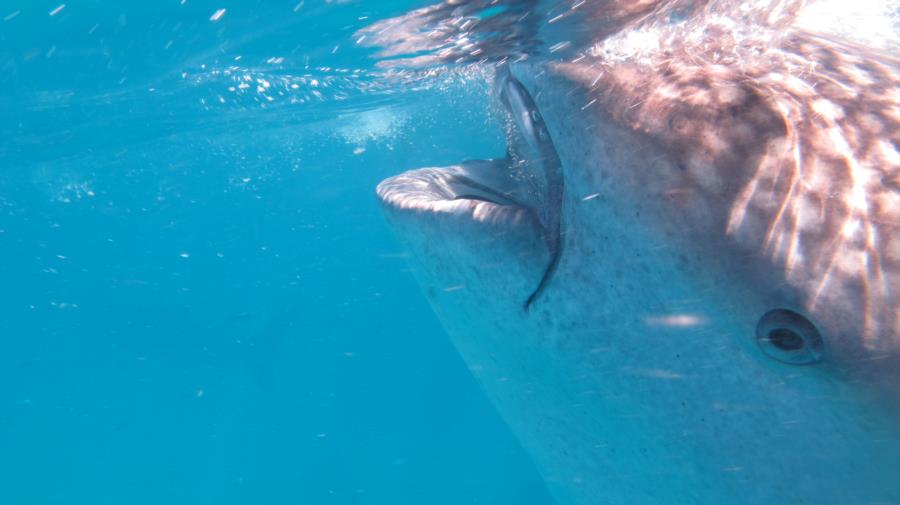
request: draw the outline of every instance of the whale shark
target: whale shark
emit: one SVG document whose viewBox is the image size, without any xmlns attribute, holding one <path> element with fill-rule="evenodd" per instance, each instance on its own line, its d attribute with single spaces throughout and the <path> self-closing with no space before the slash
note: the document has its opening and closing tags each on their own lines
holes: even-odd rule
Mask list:
<svg viewBox="0 0 900 505">
<path fill-rule="evenodd" d="M 498 113 L 507 131 L 507 152 L 494 159 L 408 170 L 382 182 L 376 190 L 388 220 L 413 253 L 417 278 L 453 343 L 530 456 L 558 504 L 900 504 L 900 64 L 892 34 L 891 7 L 856 16 L 839 16 L 848 4 L 784 0 L 728 1 L 630 1 L 518 2 L 453 0 L 376 23 L 361 33 L 389 65 L 455 65 L 472 62 L 492 68 Z M 517 27 L 506 36 L 500 26 Z"/>
</svg>

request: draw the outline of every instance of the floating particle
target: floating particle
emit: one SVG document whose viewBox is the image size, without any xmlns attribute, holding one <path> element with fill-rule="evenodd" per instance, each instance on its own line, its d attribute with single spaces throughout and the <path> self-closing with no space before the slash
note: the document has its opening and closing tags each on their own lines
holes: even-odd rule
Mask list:
<svg viewBox="0 0 900 505">
<path fill-rule="evenodd" d="M 224 8 L 220 9 L 219 9 L 213 13 L 209 19 L 209 20 L 213 22 L 217 22 L 223 17 L 227 10 Z"/>
<path fill-rule="evenodd" d="M 63 10 L 66 6 L 65 4 L 61 4 L 49 12 L 49 16 L 54 16 Z"/>
</svg>

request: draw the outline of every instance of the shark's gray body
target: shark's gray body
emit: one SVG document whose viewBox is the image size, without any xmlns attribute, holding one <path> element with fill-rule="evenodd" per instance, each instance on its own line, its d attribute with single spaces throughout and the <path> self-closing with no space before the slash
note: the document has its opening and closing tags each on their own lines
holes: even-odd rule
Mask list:
<svg viewBox="0 0 900 505">
<path fill-rule="evenodd" d="M 526 137 L 522 142 L 550 142 L 559 158 L 560 180 L 545 171 L 543 181 L 524 190 L 509 159 L 408 172 L 378 186 L 390 219 L 418 257 L 420 281 L 461 354 L 529 452 L 560 504 L 900 504 L 900 309 L 900 163 L 898 62 L 882 51 L 793 28 L 791 14 L 765 17 L 755 10 L 739 20 L 764 24 L 744 32 L 720 20 L 722 1 L 686 12 L 679 2 L 659 2 L 639 14 L 610 10 L 621 27 L 575 59 L 553 62 L 512 64 L 513 73 L 539 109 L 550 138 Z M 797 349 L 761 329 L 773 310 L 813 323 L 821 335 L 821 347 L 788 365 Z M 553 256 L 546 231 L 553 215 L 559 215 L 560 257 L 555 276 L 546 276 Z M 473 188 L 472 180 L 510 198 L 464 198 Z M 624 42 L 636 32 L 657 39 L 637 50 Z M 523 312 L 522 302 L 542 277 L 543 293 Z M 805 326 L 789 318 L 776 323 L 803 334 Z M 689 22 L 674 23 L 670 7 Z M 600 2 L 609 7 L 648 3 Z M 806 333 L 800 347 L 814 345 Z"/>
</svg>

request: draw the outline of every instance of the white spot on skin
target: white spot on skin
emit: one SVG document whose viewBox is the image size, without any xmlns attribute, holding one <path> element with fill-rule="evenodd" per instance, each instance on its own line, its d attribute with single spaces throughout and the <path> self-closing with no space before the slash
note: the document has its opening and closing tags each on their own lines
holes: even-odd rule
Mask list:
<svg viewBox="0 0 900 505">
<path fill-rule="evenodd" d="M 704 317 L 690 314 L 671 314 L 673 315 L 655 316 L 650 316 L 645 319 L 645 323 L 650 326 L 686 327 L 693 327 L 703 325 L 708 322 Z"/>
<path fill-rule="evenodd" d="M 823 98 L 814 101 L 811 106 L 812 109 L 823 118 L 829 121 L 835 121 L 844 117 L 844 112 L 842 108 L 829 100 Z"/>
<path fill-rule="evenodd" d="M 879 151 L 880 149 L 881 154 L 888 163 L 892 165 L 896 165 L 900 166 L 900 154 L 897 150 L 892 143 L 881 139 L 878 143 Z"/>
</svg>

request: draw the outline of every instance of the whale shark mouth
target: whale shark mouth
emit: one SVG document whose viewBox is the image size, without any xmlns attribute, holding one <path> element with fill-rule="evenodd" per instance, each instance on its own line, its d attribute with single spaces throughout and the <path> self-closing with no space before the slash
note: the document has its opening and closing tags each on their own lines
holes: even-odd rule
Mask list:
<svg viewBox="0 0 900 505">
<path fill-rule="evenodd" d="M 447 167 L 424 168 L 410 171 L 387 179 L 379 184 L 376 190 L 378 196 L 387 206 L 403 211 L 411 211 L 441 215 L 451 218 L 468 219 L 481 222 L 514 226 L 538 224 L 533 210 L 514 196 L 516 189 L 511 177 L 505 177 L 512 172 L 511 159 L 474 160 Z"/>
<path fill-rule="evenodd" d="M 527 311 L 547 288 L 557 268 L 562 252 L 562 228 L 561 224 L 563 180 L 560 161 L 546 125 L 531 96 L 505 65 L 497 67 L 496 96 L 509 116 L 507 157 L 485 160 L 473 160 L 447 167 L 433 167 L 414 170 L 389 178 L 378 185 L 376 192 L 383 203 L 393 211 L 411 213 L 419 216 L 430 215 L 465 226 L 465 221 L 488 224 L 520 235 L 525 243 L 542 243 L 547 253 L 546 262 L 537 284 L 524 299 L 523 307 Z"/>
<path fill-rule="evenodd" d="M 491 251 L 496 260 L 476 262 L 486 273 L 495 265 L 511 272 L 522 266 L 523 270 L 510 277 L 522 282 L 539 277 L 539 269 L 549 265 L 553 262 L 546 245 L 544 228 L 535 208 L 519 196 L 528 186 L 516 180 L 516 163 L 510 158 L 472 160 L 451 166 L 422 168 L 405 172 L 382 181 L 377 187 L 376 192 L 395 228 L 411 230 L 401 234 L 408 240 L 429 237 L 440 237 L 440 245 L 411 244 L 414 250 L 424 247 L 440 247 L 446 251 L 444 265 L 448 268 L 469 263 L 459 258 L 476 254 L 480 251 Z M 531 290 L 525 303 L 526 310 L 543 287 L 534 288 L 534 280 L 508 288 L 514 292 L 521 292 L 524 301 L 526 291 Z M 457 287 L 474 288 L 463 283 Z"/>
</svg>

